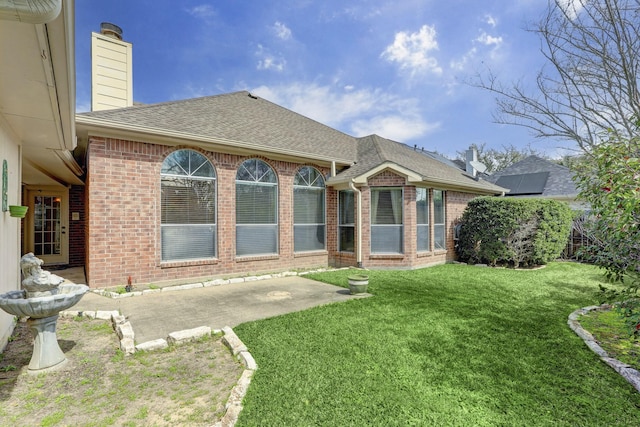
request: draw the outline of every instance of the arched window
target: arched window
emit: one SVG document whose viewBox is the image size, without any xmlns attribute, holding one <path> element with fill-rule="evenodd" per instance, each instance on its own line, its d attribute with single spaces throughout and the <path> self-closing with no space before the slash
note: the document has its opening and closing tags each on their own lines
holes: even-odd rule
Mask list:
<svg viewBox="0 0 640 427">
<path fill-rule="evenodd" d="M 324 179 L 320 172 L 313 167 L 305 166 L 299 169 L 294 179 L 294 252 L 325 250 L 325 186 Z"/>
<path fill-rule="evenodd" d="M 185 149 L 172 152 L 163 162 L 161 172 L 161 257 L 163 261 L 211 258 L 216 257 L 216 239 L 217 235 L 216 220 L 216 174 L 213 166 L 204 155 L 192 150 Z"/>
<path fill-rule="evenodd" d="M 256 159 L 250 159 L 243 162 L 238 169 L 236 179 L 236 256 L 251 256 L 277 254 L 278 250 L 278 187 L 276 175 L 272 168 L 262 160 Z"/>
</svg>

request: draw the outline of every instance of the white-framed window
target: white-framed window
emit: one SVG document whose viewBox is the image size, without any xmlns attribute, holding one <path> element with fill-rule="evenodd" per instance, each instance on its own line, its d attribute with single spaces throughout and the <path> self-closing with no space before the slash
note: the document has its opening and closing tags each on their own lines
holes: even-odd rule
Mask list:
<svg viewBox="0 0 640 427">
<path fill-rule="evenodd" d="M 338 250 L 345 252 L 354 252 L 355 244 L 355 199 L 354 192 L 350 190 L 346 190 L 338 192 Z"/>
<path fill-rule="evenodd" d="M 446 193 L 442 190 L 435 190 L 434 188 L 433 193 L 434 225 L 434 250 L 446 250 L 446 232 L 445 225 L 446 221 L 445 202 Z"/>
<path fill-rule="evenodd" d="M 417 234 L 416 232 L 417 240 L 417 251 L 420 252 L 430 251 L 430 240 L 429 217 L 429 190 L 426 188 L 416 188 L 416 212 Z"/>
<path fill-rule="evenodd" d="M 216 175 L 214 167 L 204 155 L 193 150 L 183 149 L 172 152 L 164 161 L 161 168 L 161 260 L 166 261 L 212 258 L 216 256 L 217 227 L 216 222 Z"/>
<path fill-rule="evenodd" d="M 371 253 L 399 254 L 403 253 L 403 188 L 371 188 Z"/>
<path fill-rule="evenodd" d="M 238 169 L 236 177 L 236 256 L 254 256 L 278 254 L 278 186 L 276 174 L 267 163 L 259 159 L 250 159 L 243 162 Z"/>
<path fill-rule="evenodd" d="M 304 166 L 298 170 L 294 179 L 293 192 L 294 190 L 294 251 L 299 252 L 325 250 L 325 183 L 322 174 L 315 168 L 308 166 Z"/>
</svg>

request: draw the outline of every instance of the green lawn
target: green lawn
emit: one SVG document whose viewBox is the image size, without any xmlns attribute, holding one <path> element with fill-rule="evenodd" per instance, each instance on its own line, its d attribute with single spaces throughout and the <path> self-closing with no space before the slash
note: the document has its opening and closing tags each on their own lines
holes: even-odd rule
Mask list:
<svg viewBox="0 0 640 427">
<path fill-rule="evenodd" d="M 640 426 L 640 394 L 610 368 L 600 361 L 567 326 L 567 316 L 575 309 L 596 303 L 596 293 L 603 276 L 593 267 L 571 263 L 554 263 L 541 270 L 519 271 L 483 268 L 460 265 L 447 265 L 414 271 L 371 271 L 369 290 L 374 296 L 238 326 L 235 331 L 248 347 L 259 365 L 245 399 L 238 426 L 375 426 L 442 425 L 471 426 L 610 426 Z M 345 286 L 349 271 L 313 274 L 311 278 Z"/>
</svg>

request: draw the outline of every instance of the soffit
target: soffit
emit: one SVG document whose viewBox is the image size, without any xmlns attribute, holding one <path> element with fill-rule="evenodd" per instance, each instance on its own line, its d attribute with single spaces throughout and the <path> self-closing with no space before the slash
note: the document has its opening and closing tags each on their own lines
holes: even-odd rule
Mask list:
<svg viewBox="0 0 640 427">
<path fill-rule="evenodd" d="M 58 184 L 63 180 L 70 183 L 82 182 L 52 150 L 69 151 L 75 149 L 75 126 L 73 120 L 75 105 L 75 80 L 73 40 L 73 1 L 66 1 L 59 16 L 48 24 L 32 24 L 10 21 L 0 21 L 0 114 L 3 122 L 19 140 L 25 164 L 23 168 L 23 182 L 45 181 L 38 184 Z M 28 161 L 35 165 L 37 169 L 27 166 Z"/>
</svg>

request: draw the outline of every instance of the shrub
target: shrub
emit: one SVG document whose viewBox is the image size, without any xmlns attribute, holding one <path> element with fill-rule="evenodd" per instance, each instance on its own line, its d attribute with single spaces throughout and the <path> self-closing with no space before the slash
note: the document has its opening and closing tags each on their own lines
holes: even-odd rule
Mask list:
<svg viewBox="0 0 640 427">
<path fill-rule="evenodd" d="M 606 275 L 612 282 L 623 282 L 624 288 L 619 292 L 614 288 L 604 294 L 605 297 L 612 297 L 614 302 L 623 300 L 616 305 L 634 333 L 640 334 L 640 298 L 638 294 L 640 285 L 640 137 L 621 138 L 612 133 L 591 151 L 588 162 L 583 162 L 577 170 L 576 179 L 581 198 L 591 205 L 591 215 L 587 224 L 593 244 L 584 248 L 582 252 L 584 259 L 606 270 Z M 640 131 L 640 120 L 636 123 Z"/>
<path fill-rule="evenodd" d="M 537 265 L 544 264 L 560 256 L 566 244 L 571 228 L 573 213 L 566 203 L 545 199 L 480 197 L 470 201 L 463 215 L 458 248 L 461 260 L 472 263 L 505 264 L 517 267 L 521 265 Z"/>
</svg>

